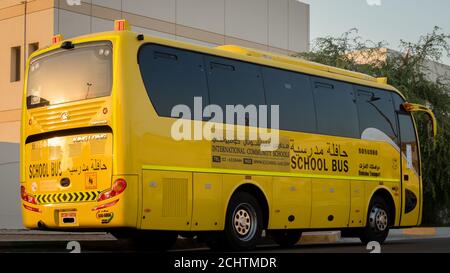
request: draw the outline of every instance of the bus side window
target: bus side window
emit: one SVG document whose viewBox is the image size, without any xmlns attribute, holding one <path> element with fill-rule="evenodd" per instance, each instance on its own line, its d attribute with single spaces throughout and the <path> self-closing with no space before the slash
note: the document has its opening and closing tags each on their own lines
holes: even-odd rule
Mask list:
<svg viewBox="0 0 450 273">
<path fill-rule="evenodd" d="M 406 101 L 395 93 L 391 94 L 394 104 L 394 108 L 398 116 L 399 138 L 400 138 L 402 155 L 404 159 L 411 161 L 407 162 L 408 168 L 413 168 L 420 175 L 419 160 L 419 149 L 416 132 L 412 115 L 404 110 L 401 105 Z"/>
<path fill-rule="evenodd" d="M 262 67 L 265 91 L 268 106 L 269 105 L 279 105 L 280 115 L 280 129 L 290 131 L 303 132 L 316 133 L 316 127 L 315 112 L 312 93 L 309 76 L 301 74 L 268 67 Z"/>
<path fill-rule="evenodd" d="M 159 116 L 171 117 L 172 108 L 177 105 L 187 105 L 191 110 L 191 115 L 193 115 L 194 109 L 194 97 L 201 97 L 203 106 L 204 107 L 209 104 L 206 76 L 203 61 L 203 55 L 185 50 L 172 48 L 170 47 L 152 44 L 147 44 L 142 46 L 139 55 L 139 63 L 142 77 L 150 99 L 155 109 Z"/>
<path fill-rule="evenodd" d="M 313 90 L 314 90 L 314 99 L 316 110 L 318 133 L 320 134 L 344 137 L 359 138 L 358 121 L 357 110 L 355 100 L 355 95 L 352 86 L 346 83 L 325 79 L 315 77 L 311 77 Z"/>
<path fill-rule="evenodd" d="M 418 148 L 416 133 L 412 117 L 410 113 L 400 113 L 398 114 L 400 129 L 401 145 L 401 149 L 403 156 L 403 158 L 407 160 L 407 169 L 414 169 L 420 175 L 419 160 L 419 146 Z"/>
<path fill-rule="evenodd" d="M 355 90 L 357 90 L 357 103 L 359 120 L 360 136 L 364 139 L 370 135 L 371 137 L 378 135 L 380 141 L 389 139 L 398 145 L 398 131 L 394 108 L 393 100 L 390 93 L 383 91 L 374 89 L 355 86 Z"/>
<path fill-rule="evenodd" d="M 225 114 L 226 105 L 242 105 L 245 107 L 253 104 L 258 110 L 258 106 L 266 104 L 260 67 L 256 65 L 213 56 L 205 56 L 205 62 L 207 63 L 209 92 L 211 103 L 221 106 Z M 241 125 L 246 125 L 239 122 L 237 123 Z M 236 114 L 234 123 L 236 123 Z"/>
</svg>

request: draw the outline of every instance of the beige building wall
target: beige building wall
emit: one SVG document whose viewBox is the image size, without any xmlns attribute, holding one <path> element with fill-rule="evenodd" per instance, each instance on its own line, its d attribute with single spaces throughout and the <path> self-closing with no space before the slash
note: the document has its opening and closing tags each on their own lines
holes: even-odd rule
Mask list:
<svg viewBox="0 0 450 273">
<path fill-rule="evenodd" d="M 25 33 L 25 27 L 24 5 L 5 6 L 7 2 L 10 4 L 18 1 L 2 0 L 0 7 L 0 21 L 1 25 L 0 32 L 2 39 L 0 42 L 0 142 L 18 143 L 20 133 L 19 126 L 24 74 L 24 62 L 30 53 L 29 47 L 32 43 L 41 46 L 48 45 L 53 33 L 53 16 L 54 12 L 50 5 L 53 1 L 37 1 L 27 7 L 27 11 L 26 36 Z M 11 48 L 20 46 L 20 81 L 11 81 Z"/>
<path fill-rule="evenodd" d="M 83 0 L 82 6 L 69 6 L 65 0 L 55 0 L 56 23 L 55 31 L 69 37 L 102 30 L 110 30 L 113 26 L 113 20 L 120 18 L 128 19 L 136 31 L 168 38 L 190 41 L 212 46 L 232 43 L 255 48 L 287 54 L 296 52 L 309 50 L 309 5 L 296 0 L 114 0 L 110 1 L 102 0 Z M 75 20 L 79 24 L 73 24 Z"/>
<path fill-rule="evenodd" d="M 109 31 L 113 29 L 113 20 L 123 18 L 128 19 L 132 25 L 132 30 L 140 33 L 210 46 L 229 44 L 235 44 L 285 54 L 309 50 L 309 6 L 296 0 L 82 0 L 80 5 L 69 6 L 66 0 L 28 0 L 26 5 L 21 2 L 25 0 L 0 0 L 0 68 L 0 228 L 21 228 L 21 219 L 18 195 L 20 121 L 24 74 L 24 62 L 30 53 L 31 45 L 37 45 L 41 48 L 49 45 L 53 34 L 61 34 L 67 38 L 94 32 Z M 16 81 L 11 79 L 13 58 L 12 48 L 20 48 L 20 60 L 19 64 L 20 78 Z M 17 196 L 9 193 L 16 192 Z"/>
</svg>

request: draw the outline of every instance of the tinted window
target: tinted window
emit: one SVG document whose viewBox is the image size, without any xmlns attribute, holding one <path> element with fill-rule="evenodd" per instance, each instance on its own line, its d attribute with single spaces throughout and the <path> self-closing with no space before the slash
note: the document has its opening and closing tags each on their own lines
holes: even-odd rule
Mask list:
<svg viewBox="0 0 450 273">
<path fill-rule="evenodd" d="M 395 111 L 399 111 L 400 112 L 404 111 L 402 107 L 402 104 L 406 102 L 405 101 L 404 99 L 400 97 L 401 96 L 395 93 L 391 93 L 393 99 L 394 105 L 394 107 Z"/>
<path fill-rule="evenodd" d="M 320 134 L 348 137 L 359 138 L 358 122 L 357 111 L 354 92 L 352 86 L 346 83 L 330 80 L 312 77 L 312 85 L 314 92 L 314 97 L 316 109 L 318 132 Z"/>
<path fill-rule="evenodd" d="M 208 80 L 211 104 L 216 104 L 220 106 L 225 110 L 225 105 L 257 105 L 266 105 L 265 100 L 263 87 L 263 83 L 259 66 L 247 63 L 225 59 L 219 57 L 205 56 L 208 72 Z"/>
<path fill-rule="evenodd" d="M 209 104 L 208 99 L 207 85 L 202 54 L 187 51 L 168 47 L 151 44 L 147 44 L 142 47 L 139 54 L 139 59 L 140 67 L 146 89 L 158 115 L 163 116 L 170 117 L 173 106 L 180 104 L 188 105 L 193 113 L 194 97 L 202 97 L 203 101 L 203 106 Z"/>
<path fill-rule="evenodd" d="M 399 119 L 400 131 L 401 142 L 401 146 L 403 158 L 407 160 L 408 169 L 414 168 L 414 170 L 418 173 L 420 172 L 419 165 L 419 148 L 417 144 L 416 132 L 411 115 L 408 113 L 403 114 L 398 114 Z"/>
<path fill-rule="evenodd" d="M 311 133 L 316 131 L 316 125 L 314 105 L 310 81 L 308 76 L 300 74 L 272 68 L 263 67 L 262 69 L 267 102 L 268 105 L 279 105 L 280 115 L 280 129 L 290 131 L 311 132 Z"/>
<path fill-rule="evenodd" d="M 31 60 L 28 74 L 27 95 L 27 104 L 28 108 L 33 108 L 59 104 L 70 102 L 107 96 L 111 95 L 112 85 L 112 74 L 113 50 L 111 42 L 97 42 L 89 43 L 77 44 L 73 50 L 57 49 L 38 56 Z"/>
<path fill-rule="evenodd" d="M 388 137 L 395 142 L 398 142 L 397 124 L 395 116 L 394 105 L 392 97 L 390 92 L 370 88 L 358 87 L 354 87 L 357 91 L 357 102 L 361 137 L 364 138 L 370 135 L 378 134 L 380 132 Z"/>
</svg>

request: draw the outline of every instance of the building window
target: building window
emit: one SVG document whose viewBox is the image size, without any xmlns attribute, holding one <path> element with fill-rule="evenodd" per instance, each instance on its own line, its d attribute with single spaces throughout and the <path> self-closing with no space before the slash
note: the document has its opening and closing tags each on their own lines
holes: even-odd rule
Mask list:
<svg viewBox="0 0 450 273">
<path fill-rule="evenodd" d="M 39 43 L 30 43 L 28 46 L 28 57 L 32 55 L 33 53 L 39 49 Z"/>
<path fill-rule="evenodd" d="M 17 47 L 12 47 L 11 50 L 11 61 L 10 74 L 11 72 L 10 80 L 11 82 L 15 82 L 20 81 L 21 75 L 21 47 L 19 46 Z"/>
</svg>

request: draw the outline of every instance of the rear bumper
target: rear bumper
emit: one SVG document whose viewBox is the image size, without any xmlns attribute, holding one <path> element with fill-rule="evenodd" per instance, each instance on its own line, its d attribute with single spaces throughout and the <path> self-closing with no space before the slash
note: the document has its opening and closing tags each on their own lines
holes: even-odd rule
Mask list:
<svg viewBox="0 0 450 273">
<path fill-rule="evenodd" d="M 124 192 L 112 198 L 99 202 L 95 201 L 85 202 L 50 203 L 51 204 L 34 205 L 22 200 L 21 206 L 23 222 L 24 226 L 29 229 L 98 229 L 121 228 L 137 228 L 138 201 L 138 175 L 119 176 L 127 180 L 128 185 Z M 64 221 L 70 218 L 74 218 L 73 221 Z"/>
<path fill-rule="evenodd" d="M 120 198 L 116 198 L 100 202 L 72 203 L 37 205 L 33 205 L 22 201 L 22 208 L 23 222 L 25 227 L 31 229 L 83 229 L 88 229 L 126 227 L 136 227 L 136 218 L 132 219 L 126 213 L 126 201 Z M 108 207 L 99 207 L 103 205 Z"/>
</svg>

